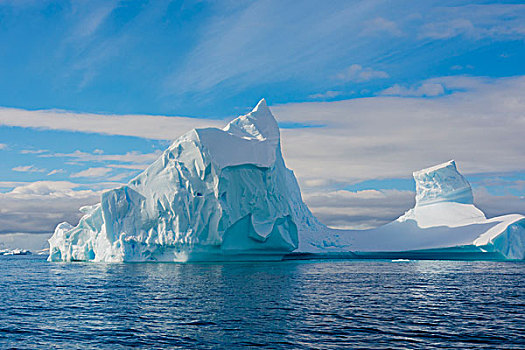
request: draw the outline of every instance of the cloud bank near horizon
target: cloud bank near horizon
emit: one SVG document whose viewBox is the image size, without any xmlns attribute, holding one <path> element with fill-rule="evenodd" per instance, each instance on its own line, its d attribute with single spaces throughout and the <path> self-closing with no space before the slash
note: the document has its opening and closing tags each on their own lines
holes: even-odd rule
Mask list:
<svg viewBox="0 0 525 350">
<path fill-rule="evenodd" d="M 521 132 L 525 129 L 525 98 L 521 92 L 525 89 L 525 77 L 516 77 L 495 79 L 461 76 L 437 78 L 422 82 L 415 87 L 407 87 L 397 96 L 380 96 L 332 102 L 313 102 L 278 105 L 271 108 L 279 122 L 299 126 L 282 129 L 283 153 L 289 168 L 293 169 L 300 182 L 305 201 L 316 215 L 329 226 L 341 228 L 371 228 L 388 222 L 396 218 L 412 206 L 414 193 L 409 190 L 382 189 L 350 190 L 352 184 L 372 179 L 410 178 L 412 171 L 455 158 L 462 173 L 468 174 L 514 172 L 525 172 L 524 139 Z M 72 181 L 23 183 L 7 183 L 2 187 L 12 189 L 0 194 L 0 223 L 3 233 L 26 232 L 49 232 L 61 220 L 77 221 L 79 217 L 78 207 L 98 202 L 101 189 L 96 184 L 80 185 L 74 182 L 78 177 L 108 172 L 111 167 L 133 168 L 136 173 L 159 153 L 143 154 L 131 152 L 121 155 L 109 155 L 100 150 L 92 152 L 52 153 L 45 150 L 20 150 L 42 159 L 60 157 L 87 164 L 91 161 L 123 161 L 127 163 L 105 167 L 90 167 L 83 174 L 75 173 L 69 174 Z M 156 116 L 108 116 L 105 123 L 105 115 L 99 115 L 46 111 L 28 111 L 9 109 L 0 109 L 0 124 L 13 127 L 62 130 L 170 140 L 194 127 L 222 126 L 226 121 L 201 118 L 187 118 Z M 483 183 L 475 187 L 476 203 L 491 216 L 512 212 L 525 212 L 525 198 L 507 194 L 493 195 L 488 189 L 491 183 Z M 438 96 L 430 98 L 417 94 L 408 95 L 403 92 L 426 84 L 441 87 L 443 92 Z M 105 188 L 118 185 L 119 181 L 108 184 Z M 50 208 L 44 214 L 42 207 Z M 307 125 L 323 126 L 313 128 Z"/>
</svg>

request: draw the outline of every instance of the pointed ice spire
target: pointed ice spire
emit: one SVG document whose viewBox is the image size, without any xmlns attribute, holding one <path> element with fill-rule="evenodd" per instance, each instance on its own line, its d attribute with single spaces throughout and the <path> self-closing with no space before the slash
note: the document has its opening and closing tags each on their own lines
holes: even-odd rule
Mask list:
<svg viewBox="0 0 525 350">
<path fill-rule="evenodd" d="M 251 113 L 257 112 L 260 111 L 269 111 L 269 109 L 267 105 L 266 101 L 263 97 L 253 109 Z"/>
<path fill-rule="evenodd" d="M 267 104 L 265 99 L 263 97 L 249 114 L 236 118 L 226 126 L 224 130 L 230 133 L 243 137 L 252 137 L 261 140 L 267 140 L 273 143 L 277 144 L 280 138 L 280 134 L 278 125 Z"/>
</svg>

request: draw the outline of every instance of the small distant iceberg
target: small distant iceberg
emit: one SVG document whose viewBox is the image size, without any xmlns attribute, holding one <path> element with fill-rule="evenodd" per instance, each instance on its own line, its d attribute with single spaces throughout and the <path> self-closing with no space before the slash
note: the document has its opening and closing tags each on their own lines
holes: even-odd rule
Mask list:
<svg viewBox="0 0 525 350">
<path fill-rule="evenodd" d="M 416 205 L 395 221 L 373 230 L 332 230 L 317 220 L 303 201 L 294 173 L 286 167 L 281 151 L 279 127 L 263 98 L 249 114 L 234 119 L 224 129 L 210 128 L 194 129 L 180 137 L 150 166 L 126 185 L 104 193 L 99 204 L 80 208 L 84 214 L 76 227 L 64 222 L 59 224 L 49 242 L 49 261 L 97 261 L 101 262 L 164 261 L 168 262 L 329 258 L 436 259 L 525 259 L 525 217 L 517 214 L 487 219 L 482 211 L 475 207 L 471 188 L 467 180 L 458 172 L 455 162 L 451 161 L 412 173 L 416 184 Z"/>
<path fill-rule="evenodd" d="M 24 249 L 0 249 L 0 256 L 8 256 L 27 255 L 31 255 L 32 253 L 31 251 Z"/>
<path fill-rule="evenodd" d="M 39 250 L 35 252 L 35 254 L 40 256 L 49 255 L 49 248 L 45 248 L 40 250 Z"/>
</svg>

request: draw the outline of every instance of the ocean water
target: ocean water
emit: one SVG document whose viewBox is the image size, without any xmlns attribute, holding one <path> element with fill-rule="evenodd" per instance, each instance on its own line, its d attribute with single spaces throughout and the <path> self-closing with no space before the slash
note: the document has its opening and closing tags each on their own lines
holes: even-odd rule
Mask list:
<svg viewBox="0 0 525 350">
<path fill-rule="evenodd" d="M 45 349 L 65 348 L 120 349 L 132 348 L 209 349 L 261 348 L 270 349 L 473 348 L 525 349 L 525 262 L 411 261 L 407 262 L 342 260 L 332 261 L 292 261 L 268 263 L 183 264 L 128 264 L 48 263 L 43 257 L 0 257 L 0 348 Z"/>
</svg>

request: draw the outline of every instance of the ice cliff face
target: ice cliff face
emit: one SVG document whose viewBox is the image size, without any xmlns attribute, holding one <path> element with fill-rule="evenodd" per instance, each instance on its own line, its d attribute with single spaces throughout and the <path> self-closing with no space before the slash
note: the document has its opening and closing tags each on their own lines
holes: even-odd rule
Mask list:
<svg viewBox="0 0 525 350">
<path fill-rule="evenodd" d="M 458 172 L 455 161 L 451 161 L 418 171 L 414 172 L 413 175 L 416 186 L 416 206 L 396 220 L 402 222 L 406 220 L 413 220 L 417 222 L 419 227 L 425 228 L 435 226 L 443 226 L 454 227 L 486 220 L 484 213 L 473 205 L 473 196 L 471 187 L 467 180 Z"/>
<path fill-rule="evenodd" d="M 469 184 L 466 180 L 457 170 L 455 162 L 452 159 L 451 161 L 429 168 L 414 172 L 413 175 L 416 186 L 416 205 L 420 206 L 440 202 L 454 202 L 466 204 L 473 204 L 473 197 L 471 188 Z"/>
<path fill-rule="evenodd" d="M 181 136 L 149 167 L 125 186 L 104 193 L 100 204 L 80 209 L 86 214 L 75 228 L 65 222 L 58 225 L 50 241 L 50 261 L 186 261 L 190 260 L 269 259 L 278 258 L 298 247 L 298 230 L 319 230 L 325 228 L 310 212 L 302 200 L 299 188 L 293 172 L 286 167 L 281 154 L 279 128 L 265 101 L 261 100 L 251 113 L 237 118 L 221 130 L 215 128 L 195 129 Z"/>
</svg>

